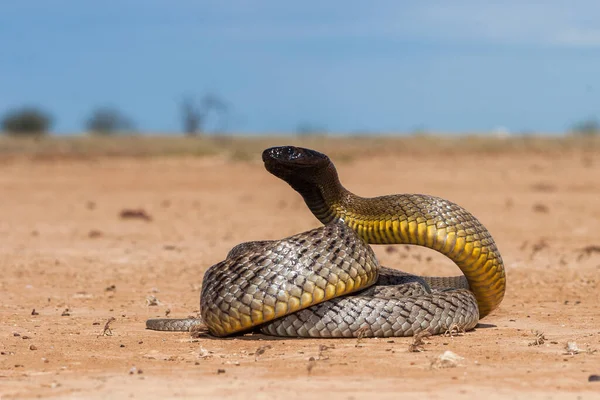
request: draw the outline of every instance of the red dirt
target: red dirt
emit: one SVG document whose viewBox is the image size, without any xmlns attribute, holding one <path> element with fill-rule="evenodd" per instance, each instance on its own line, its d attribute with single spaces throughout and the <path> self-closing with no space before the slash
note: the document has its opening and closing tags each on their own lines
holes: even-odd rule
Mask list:
<svg viewBox="0 0 600 400">
<path fill-rule="evenodd" d="M 600 244 L 600 195 L 599 164 L 584 162 L 581 154 L 573 152 L 558 158 L 540 154 L 426 157 L 405 155 L 375 159 L 359 158 L 336 163 L 345 187 L 363 196 L 410 192 L 432 194 L 457 202 L 475 214 L 493 234 L 506 264 L 508 287 L 504 303 L 475 330 L 459 336 L 427 338 L 422 352 L 408 352 L 412 338 L 341 340 L 283 340 L 257 335 L 226 339 L 191 339 L 187 333 L 164 333 L 145 330 L 145 319 L 159 316 L 184 317 L 198 311 L 199 289 L 205 269 L 224 258 L 229 249 L 242 241 L 279 238 L 319 226 L 298 195 L 283 182 L 267 173 L 260 162 L 233 162 L 217 157 L 195 158 L 101 158 L 94 161 L 57 160 L 32 162 L 14 160 L 0 164 L 0 317 L 0 399 L 42 397 L 93 398 L 147 398 L 203 396 L 225 398 L 306 398 L 307 394 L 354 400 L 371 393 L 379 398 L 526 398 L 531 399 L 600 398 L 600 382 L 588 382 L 589 375 L 600 374 L 600 252 L 592 250 Z M 398 246 L 398 252 L 375 246 L 381 264 L 421 274 L 456 274 L 456 268 L 446 258 L 426 249 Z M 457 367 L 441 368 L 434 361 L 447 349 L 464 358 Z M 120 212 L 124 210 L 142 210 L 149 218 L 121 219 Z M 577 342 L 579 354 L 566 354 L 566 342 Z M 103 335 L 104 325 L 113 316 L 112 335 Z M 544 334 L 545 342 L 534 346 L 537 331 Z M 148 296 L 156 296 L 158 306 L 148 306 Z"/>
</svg>

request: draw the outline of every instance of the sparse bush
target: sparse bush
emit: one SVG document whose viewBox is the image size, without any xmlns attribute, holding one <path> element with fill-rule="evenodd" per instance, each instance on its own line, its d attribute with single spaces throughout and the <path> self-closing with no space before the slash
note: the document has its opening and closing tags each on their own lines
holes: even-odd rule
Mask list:
<svg viewBox="0 0 600 400">
<path fill-rule="evenodd" d="M 129 118 L 124 115 L 123 113 L 116 109 L 108 107 L 101 107 L 94 110 L 86 122 L 86 128 L 88 132 L 101 135 L 109 135 L 121 132 L 129 132 L 134 129 L 134 125 Z"/>
<path fill-rule="evenodd" d="M 413 136 L 420 137 L 425 137 L 430 135 L 430 133 L 428 129 L 423 125 L 419 125 L 413 129 L 412 134 Z"/>
<path fill-rule="evenodd" d="M 45 134 L 51 127 L 53 121 L 51 116 L 49 114 L 38 108 L 30 106 L 26 106 L 20 108 L 8 111 L 2 118 L 1 124 L 3 131 L 11 135 L 20 136 L 32 136 Z"/>
<path fill-rule="evenodd" d="M 180 104 L 182 120 L 182 127 L 185 134 L 189 136 L 195 136 L 203 132 L 209 115 L 213 112 L 219 118 L 222 125 L 226 125 L 229 111 L 229 107 L 227 103 L 218 96 L 213 94 L 208 94 L 202 97 L 201 102 L 196 102 L 192 97 L 188 96 L 184 97 Z"/>
<path fill-rule="evenodd" d="M 600 134 L 600 123 L 595 119 L 588 119 L 575 124 L 571 130 L 572 134 L 583 136 L 591 136 Z"/>
<path fill-rule="evenodd" d="M 189 136 L 194 136 L 201 132 L 202 123 L 204 118 L 204 113 L 200 109 L 194 102 L 190 97 L 185 97 L 181 103 L 182 123 L 185 134 Z"/>
</svg>

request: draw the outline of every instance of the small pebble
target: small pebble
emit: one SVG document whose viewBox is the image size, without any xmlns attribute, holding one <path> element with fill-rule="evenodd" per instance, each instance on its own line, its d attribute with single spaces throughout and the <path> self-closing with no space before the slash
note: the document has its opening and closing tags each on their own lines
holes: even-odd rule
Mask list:
<svg viewBox="0 0 600 400">
<path fill-rule="evenodd" d="M 567 342 L 566 347 L 565 345 L 565 350 L 567 354 L 573 355 L 577 354 L 581 351 L 578 347 L 576 343 L 577 342 Z"/>
<path fill-rule="evenodd" d="M 88 237 L 91 238 L 98 238 L 102 236 L 103 236 L 102 232 L 98 230 L 91 230 L 90 232 L 89 230 Z"/>
<path fill-rule="evenodd" d="M 600 382 L 600 375 L 590 375 L 588 379 L 588 382 Z"/>
<path fill-rule="evenodd" d="M 454 367 L 458 366 L 464 358 L 452 352 L 447 350 L 436 359 L 434 361 L 431 366 L 435 366 L 443 368 Z"/>
<path fill-rule="evenodd" d="M 36 346 L 32 344 L 32 345 L 29 346 L 29 349 L 32 350 L 37 350 L 37 347 Z"/>
</svg>

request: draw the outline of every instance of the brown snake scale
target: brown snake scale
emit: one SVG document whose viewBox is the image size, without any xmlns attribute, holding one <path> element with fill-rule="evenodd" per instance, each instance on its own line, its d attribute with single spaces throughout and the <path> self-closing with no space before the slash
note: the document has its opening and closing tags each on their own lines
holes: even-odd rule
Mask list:
<svg viewBox="0 0 600 400">
<path fill-rule="evenodd" d="M 312 150 L 288 146 L 266 149 L 262 156 L 267 170 L 287 182 L 300 193 L 311 210 L 324 226 L 280 240 L 242 243 L 232 249 L 225 260 L 209 268 L 205 273 L 201 294 L 201 319 L 153 319 L 146 321 L 147 328 L 157 330 L 186 331 L 202 322 L 214 336 L 224 336 L 259 329 L 266 334 L 282 336 L 321 337 L 373 337 L 410 336 L 423 331 L 438 334 L 454 327 L 468 331 L 501 303 L 505 290 L 505 273 L 501 257 L 490 234 L 476 218 L 459 206 L 446 200 L 424 195 L 393 195 L 368 199 L 359 197 L 346 190 L 340 183 L 334 166 L 327 156 Z M 420 277 L 380 266 L 369 244 L 400 243 L 425 246 L 445 254 L 458 265 L 464 275 L 453 277 Z"/>
</svg>

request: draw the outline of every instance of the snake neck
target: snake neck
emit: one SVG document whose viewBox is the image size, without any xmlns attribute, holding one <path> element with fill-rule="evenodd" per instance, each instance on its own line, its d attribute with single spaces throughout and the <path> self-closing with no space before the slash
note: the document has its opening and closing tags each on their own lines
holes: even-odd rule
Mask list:
<svg viewBox="0 0 600 400">
<path fill-rule="evenodd" d="M 346 219 L 351 215 L 348 211 L 351 205 L 359 203 L 361 198 L 355 195 L 343 187 L 340 182 L 335 168 L 332 165 L 323 171 L 318 172 L 318 178 L 310 181 L 287 181 L 303 198 L 309 209 L 318 220 L 324 224 L 336 221 L 342 221 L 347 222 Z"/>
<path fill-rule="evenodd" d="M 426 195 L 411 194 L 384 196 L 376 198 L 363 198 L 350 192 L 341 185 L 335 169 L 332 165 L 322 171 L 319 171 L 310 179 L 288 181 L 293 188 L 299 192 L 314 215 L 324 224 L 336 221 L 342 221 L 370 244 L 409 244 L 427 247 L 443 254 L 450 258 L 462 271 L 478 301 L 480 317 L 484 317 L 497 307 L 504 297 L 505 287 L 505 274 L 502 259 L 490 234 L 477 219 L 463 208 L 449 201 Z"/>
</svg>

